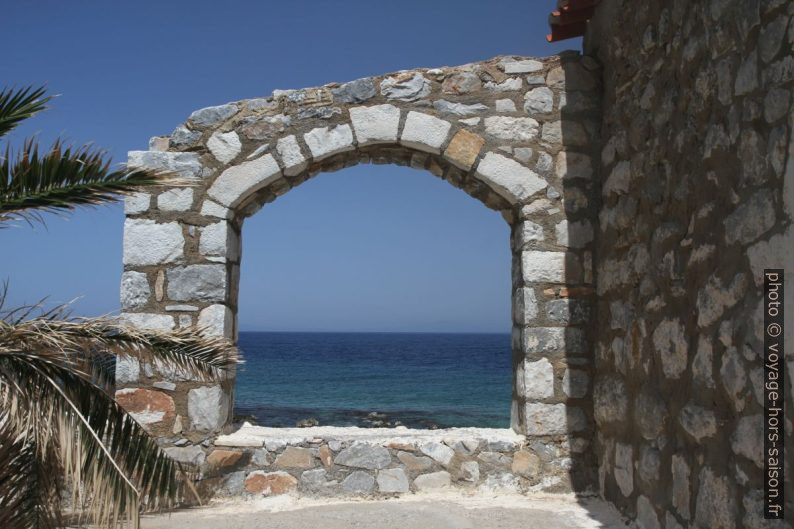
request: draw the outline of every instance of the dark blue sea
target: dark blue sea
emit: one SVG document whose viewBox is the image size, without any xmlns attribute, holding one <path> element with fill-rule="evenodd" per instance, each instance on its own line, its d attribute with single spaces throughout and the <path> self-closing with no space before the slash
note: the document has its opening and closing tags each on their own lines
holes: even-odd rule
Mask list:
<svg viewBox="0 0 794 529">
<path fill-rule="evenodd" d="M 511 387 L 510 335 L 504 334 L 361 333 L 240 332 L 238 344 L 246 362 L 238 370 L 235 413 L 238 419 L 251 420 L 262 426 L 287 427 L 307 419 L 314 419 L 321 425 L 377 427 L 402 425 L 417 428 L 464 426 L 505 428 L 509 426 Z"/>
</svg>

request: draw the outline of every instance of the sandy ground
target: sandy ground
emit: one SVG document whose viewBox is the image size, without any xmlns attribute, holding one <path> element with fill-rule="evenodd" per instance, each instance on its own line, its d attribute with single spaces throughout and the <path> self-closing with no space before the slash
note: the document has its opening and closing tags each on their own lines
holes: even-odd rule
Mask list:
<svg viewBox="0 0 794 529">
<path fill-rule="evenodd" d="M 480 493 L 472 495 L 450 492 L 434 494 L 417 494 L 389 500 L 368 501 L 299 499 L 284 496 L 246 501 L 240 500 L 220 502 L 204 507 L 155 516 L 144 516 L 141 525 L 142 529 L 365 529 L 594 529 L 600 528 L 625 529 L 626 524 L 611 506 L 597 499 L 579 499 L 565 495 L 503 495 L 493 496 Z"/>
</svg>

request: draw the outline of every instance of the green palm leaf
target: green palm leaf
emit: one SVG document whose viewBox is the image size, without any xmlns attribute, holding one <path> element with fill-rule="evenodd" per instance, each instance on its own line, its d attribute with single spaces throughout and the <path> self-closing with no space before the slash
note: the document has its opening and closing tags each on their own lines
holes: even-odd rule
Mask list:
<svg viewBox="0 0 794 529">
<path fill-rule="evenodd" d="M 22 89 L 5 89 L 0 92 L 0 137 L 4 136 L 14 128 L 22 121 L 33 116 L 36 113 L 46 108 L 46 104 L 51 100 L 51 97 L 44 97 L 45 89 L 41 87 L 34 89 L 30 86 Z"/>
</svg>

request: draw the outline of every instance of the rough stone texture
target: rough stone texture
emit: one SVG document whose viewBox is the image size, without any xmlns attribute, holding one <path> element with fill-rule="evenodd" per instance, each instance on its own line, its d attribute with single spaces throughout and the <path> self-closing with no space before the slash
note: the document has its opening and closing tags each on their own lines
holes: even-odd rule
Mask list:
<svg viewBox="0 0 794 529">
<path fill-rule="evenodd" d="M 211 135 L 207 142 L 207 147 L 219 162 L 223 163 L 227 163 L 231 161 L 240 153 L 242 146 L 239 137 L 235 131 L 231 131 L 226 133 L 217 132 Z"/>
<path fill-rule="evenodd" d="M 122 309 L 135 309 L 146 305 L 151 295 L 151 291 L 146 273 L 129 271 L 122 274 L 121 287 L 121 303 Z"/>
<path fill-rule="evenodd" d="M 198 430 L 208 430 L 210 431 L 220 429 L 225 423 L 229 410 L 229 403 L 228 396 L 220 386 L 192 388 L 188 393 L 188 416 L 190 420 L 191 428 Z"/>
<path fill-rule="evenodd" d="M 603 65 L 604 88 L 600 120 L 601 156 L 593 159 L 593 172 L 602 176 L 595 254 L 596 301 L 594 406 L 601 493 L 642 526 L 731 528 L 754 526 L 753 502 L 742 500 L 763 487 L 760 457 L 762 406 L 753 387 L 762 381 L 762 323 L 758 318 L 763 268 L 785 268 L 790 283 L 793 236 L 785 198 L 794 174 L 786 174 L 787 158 L 790 167 L 792 65 L 791 2 L 763 1 L 651 1 L 634 10 L 619 0 L 604 0 L 590 22 L 584 49 Z M 636 468 L 639 480 L 628 496 L 616 480 L 615 449 L 617 445 L 635 448 L 624 468 Z M 564 80 L 571 103 L 572 69 L 548 73 L 545 84 L 552 90 L 557 79 Z M 648 445 L 659 453 L 658 479 L 649 489 L 641 472 L 653 474 Z M 793 400 L 786 395 L 786 420 L 791 425 Z M 786 510 L 794 504 L 793 492 L 785 490 Z M 783 444 L 793 444 L 789 427 Z M 788 26 L 789 40 L 782 38 L 783 26 Z"/>
<path fill-rule="evenodd" d="M 246 478 L 244 484 L 246 492 L 254 494 L 260 494 L 266 496 L 278 495 L 290 492 L 297 488 L 297 479 L 287 473 L 282 471 L 275 472 L 253 471 Z"/>
<path fill-rule="evenodd" d="M 144 219 L 128 219 L 124 223 L 124 235 L 123 258 L 124 264 L 132 266 L 151 265 L 173 262 L 182 258 L 184 250 L 184 239 L 180 225 L 175 222 L 158 223 L 154 220 Z"/>
<path fill-rule="evenodd" d="M 280 170 L 272 155 L 267 154 L 261 157 L 226 169 L 215 181 L 206 193 L 219 203 L 227 207 L 232 207 L 240 203 L 246 195 L 252 193 L 274 181 L 280 176 Z"/>
<path fill-rule="evenodd" d="M 444 157 L 457 167 L 464 170 L 469 170 L 474 164 L 485 142 L 483 138 L 475 134 L 465 130 L 460 130 L 451 140 L 444 153 Z"/>
<path fill-rule="evenodd" d="M 168 447 L 164 449 L 168 456 L 180 463 L 196 466 L 201 465 L 206 459 L 204 451 L 198 446 L 188 446 L 184 447 Z"/>
<path fill-rule="evenodd" d="M 377 474 L 377 482 L 379 491 L 383 493 L 403 493 L 409 491 L 409 481 L 403 469 L 398 468 L 380 470 Z"/>
<path fill-rule="evenodd" d="M 368 107 L 353 107 L 349 111 L 357 142 L 361 146 L 378 143 L 389 143 L 397 140 L 400 117 L 400 110 L 393 105 L 376 105 Z"/>
<path fill-rule="evenodd" d="M 342 481 L 341 486 L 344 491 L 351 494 L 367 494 L 372 492 L 375 484 L 375 478 L 369 474 L 363 471 L 354 471 Z"/>
<path fill-rule="evenodd" d="M 307 469 L 315 467 L 315 459 L 312 453 L 309 449 L 289 446 L 274 461 L 273 466 L 277 468 L 290 469 L 288 468 Z"/>
<path fill-rule="evenodd" d="M 122 407 L 140 424 L 149 431 L 156 432 L 163 428 L 170 428 L 175 417 L 175 405 L 172 397 L 162 392 L 141 388 L 128 388 L 116 391 L 115 398 Z"/>
<path fill-rule="evenodd" d="M 167 291 L 168 299 L 176 301 L 225 301 L 226 271 L 224 265 L 192 265 L 170 269 L 167 274 L 168 282 Z"/>
<path fill-rule="evenodd" d="M 391 461 L 391 457 L 388 450 L 380 446 L 363 443 L 359 443 L 343 450 L 337 455 L 334 461 L 335 464 L 351 467 L 370 469 L 381 469 L 387 467 Z"/>
<path fill-rule="evenodd" d="M 547 182 L 541 178 L 537 174 L 513 160 L 501 155 L 489 152 L 484 157 L 477 166 L 476 176 L 480 179 L 494 187 L 497 192 L 511 203 L 524 202 L 539 191 L 547 187 Z"/>
<path fill-rule="evenodd" d="M 417 477 L 414 481 L 414 486 L 417 491 L 424 491 L 435 490 L 449 487 L 451 484 L 451 475 L 445 471 L 439 471 L 434 473 L 424 474 Z"/>
<path fill-rule="evenodd" d="M 448 135 L 451 125 L 449 122 L 424 113 L 412 111 L 408 113 L 406 120 L 400 139 L 401 144 L 424 151 L 437 154 L 441 152 L 440 148 L 444 143 Z"/>
</svg>

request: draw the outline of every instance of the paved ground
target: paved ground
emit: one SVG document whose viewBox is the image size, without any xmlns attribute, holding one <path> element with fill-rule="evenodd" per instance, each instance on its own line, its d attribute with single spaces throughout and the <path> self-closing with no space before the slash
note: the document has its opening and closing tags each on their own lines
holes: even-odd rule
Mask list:
<svg viewBox="0 0 794 529">
<path fill-rule="evenodd" d="M 141 524 L 142 529 L 398 529 L 594 529 L 600 528 L 621 529 L 627 528 L 615 510 L 600 500 L 590 499 L 583 501 L 567 496 L 488 496 L 484 495 L 464 496 L 460 494 L 449 493 L 442 495 L 418 495 L 392 500 L 366 501 L 300 500 L 282 497 L 248 501 L 227 502 L 205 507 L 162 515 L 144 517 Z"/>
</svg>

